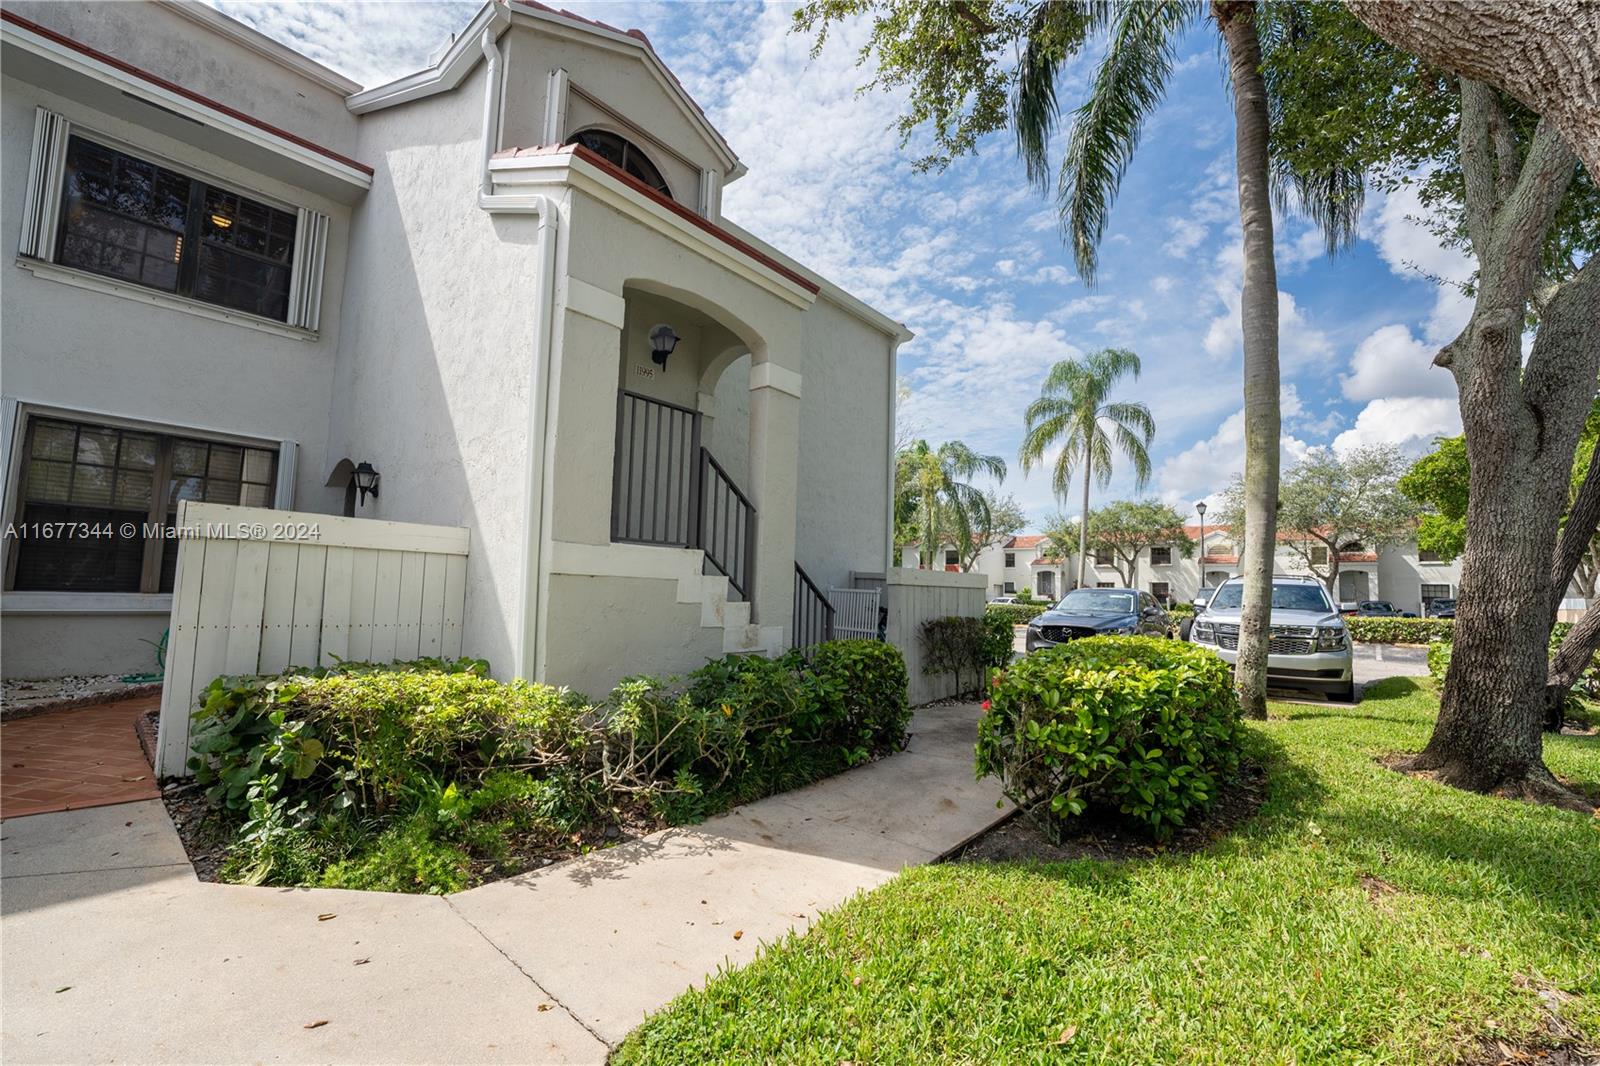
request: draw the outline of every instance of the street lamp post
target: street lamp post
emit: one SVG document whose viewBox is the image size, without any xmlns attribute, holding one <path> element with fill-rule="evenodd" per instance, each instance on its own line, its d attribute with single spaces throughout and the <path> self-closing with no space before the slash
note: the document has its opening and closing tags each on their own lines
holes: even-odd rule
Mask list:
<svg viewBox="0 0 1600 1066">
<path fill-rule="evenodd" d="M 1199 550 L 1200 554 L 1199 563 L 1201 582 L 1199 587 L 1203 590 L 1208 587 L 1204 561 L 1205 555 L 1205 515 L 1208 508 L 1204 500 L 1196 502 L 1195 507 L 1200 519 L 1200 536 Z"/>
</svg>

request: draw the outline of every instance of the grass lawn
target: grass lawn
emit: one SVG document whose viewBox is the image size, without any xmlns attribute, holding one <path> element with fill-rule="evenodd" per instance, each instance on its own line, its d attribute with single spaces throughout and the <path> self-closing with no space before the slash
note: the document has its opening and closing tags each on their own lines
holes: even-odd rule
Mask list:
<svg viewBox="0 0 1600 1066">
<path fill-rule="evenodd" d="M 1600 818 L 1462 793 L 1384 770 L 1373 756 L 1422 746 L 1438 704 L 1427 679 L 1393 679 L 1371 687 L 1359 707 L 1275 704 L 1275 720 L 1250 728 L 1251 753 L 1271 771 L 1266 802 L 1256 819 L 1204 853 L 1118 863 L 1085 860 L 1053 865 L 946 865 L 914 869 L 767 951 L 759 960 L 680 998 L 634 1033 L 615 1058 L 620 1062 L 922 1062 L 1445 1063 L 1477 1050 L 1479 1038 L 1528 1039 L 1543 1031 L 1540 988 L 1575 995 L 1559 1007 L 1563 1020 L 1600 1040 Z M 1600 786 L 1600 737 L 1548 739 L 1547 762 L 1556 773 L 1589 788 Z"/>
</svg>

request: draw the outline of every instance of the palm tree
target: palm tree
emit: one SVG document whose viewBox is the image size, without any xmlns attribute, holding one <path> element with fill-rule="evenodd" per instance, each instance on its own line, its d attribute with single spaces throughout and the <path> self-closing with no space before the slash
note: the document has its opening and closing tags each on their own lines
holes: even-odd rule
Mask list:
<svg viewBox="0 0 1600 1066">
<path fill-rule="evenodd" d="M 1144 403 L 1109 401 L 1109 394 L 1124 377 L 1139 378 L 1140 360 L 1134 352 L 1123 349 L 1103 349 L 1080 360 L 1068 359 L 1056 363 L 1045 379 L 1040 395 L 1025 411 L 1026 429 L 1019 457 L 1024 472 L 1044 464 L 1046 451 L 1059 445 L 1051 486 L 1058 497 L 1064 500 L 1076 472 L 1082 475 L 1082 509 L 1078 527 L 1078 587 L 1084 585 L 1091 479 L 1104 488 L 1111 480 L 1113 449 L 1119 450 L 1132 462 L 1137 488 L 1144 489 L 1151 472 L 1148 448 L 1154 434 L 1154 420 Z"/>
<path fill-rule="evenodd" d="M 1098 246 L 1124 172 L 1137 147 L 1143 122 L 1161 101 L 1172 73 L 1177 38 L 1207 9 L 1193 0 L 1152 0 L 1148 2 L 1040 4 L 1029 18 L 1012 104 L 1016 142 L 1030 179 L 1044 189 L 1054 183 L 1062 232 L 1087 283 L 1094 283 Z M 1244 254 L 1241 312 L 1244 359 L 1247 535 L 1244 596 L 1237 683 L 1246 714 L 1265 718 L 1265 674 L 1278 474 L 1279 434 L 1278 303 L 1273 249 L 1272 196 L 1286 205 L 1293 198 L 1323 230 L 1330 252 L 1351 240 L 1361 208 L 1360 180 L 1341 169 L 1314 176 L 1280 172 L 1281 185 L 1274 189 L 1268 147 L 1271 125 L 1261 69 L 1261 49 L 1257 21 L 1266 11 L 1249 0 L 1215 0 L 1208 7 L 1226 46 L 1236 125 L 1236 164 Z M 1061 163 L 1052 179 L 1049 145 L 1062 120 L 1055 92 L 1063 68 L 1097 32 L 1108 38 L 1086 101 L 1074 112 Z"/>
<path fill-rule="evenodd" d="M 918 440 L 897 455 L 897 482 L 915 493 L 921 517 L 921 548 L 919 556 L 923 565 L 932 570 L 941 535 L 950 535 L 959 545 L 970 541 L 975 531 L 989 522 L 988 504 L 981 490 L 968 483 L 967 479 L 984 474 L 1001 481 L 1006 475 L 1006 463 L 1000 456 L 980 454 L 961 441 L 947 441 L 934 450 L 925 440 Z"/>
</svg>

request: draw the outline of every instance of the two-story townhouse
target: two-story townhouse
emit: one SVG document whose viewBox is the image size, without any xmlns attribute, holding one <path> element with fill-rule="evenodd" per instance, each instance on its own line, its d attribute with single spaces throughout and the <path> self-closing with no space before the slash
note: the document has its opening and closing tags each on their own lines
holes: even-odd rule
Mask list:
<svg viewBox="0 0 1600 1066">
<path fill-rule="evenodd" d="M 644 37 L 523 0 L 488 1 L 426 70 L 366 90 L 206 7 L 190 3 L 18 3 L 3 8 L 3 238 L 19 249 L 3 292 L 6 521 L 18 530 L 81 522 L 110 528 L 108 537 L 7 537 L 0 613 L 8 677 L 147 669 L 169 615 L 174 546 L 152 531 L 186 498 L 469 528 L 463 646 L 497 671 L 599 691 L 627 672 L 679 672 L 727 650 L 778 651 L 796 638 L 796 601 L 889 562 L 895 353 L 908 331 L 723 217 L 720 192 L 746 168 Z M 356 492 L 356 469 L 381 474 L 381 493 Z"/>
<path fill-rule="evenodd" d="M 980 549 L 973 561 L 969 571 L 984 574 L 988 596 L 993 597 L 1014 595 L 1024 589 L 1042 598 L 1050 598 L 1060 586 L 1059 560 L 1045 557 L 1048 538 L 1041 535 L 1024 534 L 1012 536 Z M 935 553 L 936 568 L 952 571 L 963 569 L 961 554 L 954 543 L 942 541 Z M 901 549 L 899 566 L 917 569 L 921 564 L 919 545 L 907 545 Z"/>
<path fill-rule="evenodd" d="M 1459 592 L 1460 561 L 1443 562 L 1408 541 L 1383 546 L 1374 551 L 1354 542 L 1340 554 L 1334 599 L 1347 606 L 1368 599 L 1384 599 L 1400 610 L 1422 614 L 1433 600 L 1453 598 Z M 1191 601 L 1203 585 L 1213 588 L 1240 573 L 1240 559 L 1231 530 L 1219 526 L 1191 524 L 1184 528 L 1193 545 L 1187 555 L 1174 545 L 1157 546 L 1141 551 L 1131 580 L 1134 586 L 1167 603 Z M 972 569 L 987 574 L 993 594 L 1010 594 L 1025 586 L 1046 600 L 1077 586 L 1077 561 L 1075 552 L 1060 558 L 1044 556 L 1046 537 L 1022 535 L 980 552 Z M 1326 573 L 1327 552 L 1308 544 L 1304 554 L 1291 546 L 1298 538 L 1291 532 L 1280 532 L 1274 572 L 1312 576 Z M 1085 585 L 1092 587 L 1126 587 L 1130 579 L 1110 553 L 1092 551 L 1085 565 Z M 918 565 L 913 553 L 908 565 Z"/>
</svg>

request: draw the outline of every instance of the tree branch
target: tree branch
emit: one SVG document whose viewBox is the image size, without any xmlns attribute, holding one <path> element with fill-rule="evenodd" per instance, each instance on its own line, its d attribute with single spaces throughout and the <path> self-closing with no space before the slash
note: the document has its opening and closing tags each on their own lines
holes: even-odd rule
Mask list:
<svg viewBox="0 0 1600 1066">
<path fill-rule="evenodd" d="M 1553 592 L 1551 617 L 1554 621 L 1554 608 L 1576 572 L 1580 562 L 1592 546 L 1596 532 L 1600 530 L 1600 447 L 1596 447 L 1592 454 L 1588 470 L 1568 513 L 1567 520 L 1557 545 L 1551 579 Z"/>
<path fill-rule="evenodd" d="M 1481 263 L 1486 259 L 1492 238 L 1495 214 L 1505 198 L 1497 192 L 1497 169 L 1491 153 L 1490 130 L 1497 114 L 1502 124 L 1505 118 L 1492 89 L 1484 83 L 1462 77 L 1460 81 L 1461 111 L 1459 126 L 1459 150 L 1465 189 L 1465 216 L 1468 235 L 1475 255 Z"/>
<path fill-rule="evenodd" d="M 1577 150 L 1592 178 L 1600 179 L 1600 29 L 1600 4 L 1551 0 L 1352 0 L 1348 8 L 1381 38 L 1435 66 L 1501 89 L 1556 125 Z"/>
<path fill-rule="evenodd" d="M 1482 288 L 1478 306 L 1515 306 L 1519 316 L 1529 300 L 1539 265 L 1541 248 L 1562 199 L 1575 176 L 1576 159 L 1553 125 L 1541 118 L 1513 191 L 1493 218 L 1487 257 L 1479 255 Z"/>
</svg>

